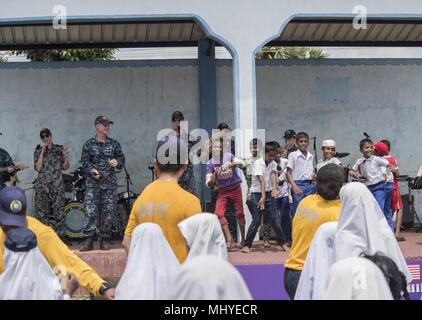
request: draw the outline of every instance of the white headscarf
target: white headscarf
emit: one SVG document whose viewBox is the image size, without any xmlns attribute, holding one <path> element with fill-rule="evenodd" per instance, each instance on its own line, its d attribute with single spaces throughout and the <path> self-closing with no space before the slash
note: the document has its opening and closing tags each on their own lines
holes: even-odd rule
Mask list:
<svg viewBox="0 0 422 320">
<path fill-rule="evenodd" d="M 0 276 L 0 300 L 63 300 L 63 293 L 58 279 L 54 273 L 51 267 L 46 260 L 37 247 L 25 252 L 14 252 L 4 247 L 4 262 L 5 270 Z"/>
<path fill-rule="evenodd" d="M 324 299 L 329 300 L 393 300 L 391 291 L 383 274 L 379 267 L 371 261 L 365 258 L 354 257 L 344 259 L 335 263 L 329 270 L 327 287 Z"/>
<path fill-rule="evenodd" d="M 322 299 L 325 292 L 327 277 L 327 273 L 330 267 L 334 262 L 333 246 L 334 236 L 336 232 L 338 222 L 328 222 L 321 225 L 318 229 L 314 237 L 306 258 L 303 270 L 302 270 L 294 300 L 315 300 Z"/>
<path fill-rule="evenodd" d="M 366 186 L 357 182 L 352 182 L 344 186 L 340 192 L 340 197 L 342 204 L 341 213 L 334 241 L 334 257 L 335 261 L 350 257 L 358 257 L 362 252 L 372 256 L 377 253 L 381 253 L 390 258 L 395 262 L 398 268 L 405 276 L 409 284 L 411 277 L 407 265 L 399 246 L 391 229 L 388 225 L 387 221 L 376 200 Z"/>
<path fill-rule="evenodd" d="M 186 261 L 191 259 L 196 256 L 203 255 L 211 255 L 228 260 L 227 249 L 225 239 L 219 220 L 215 214 L 205 213 L 201 213 L 192 216 L 184 220 L 177 225 L 190 247 L 188 256 Z"/>
<path fill-rule="evenodd" d="M 180 264 L 169 244 L 164 236 L 160 226 L 154 223 L 142 223 L 135 228 L 133 232 L 127 264 L 123 274 L 116 288 L 115 300 L 152 300 L 163 299 L 163 295 L 167 293 L 172 279 L 180 268 Z"/>
<path fill-rule="evenodd" d="M 203 255 L 194 258 L 184 263 L 173 284 L 168 298 L 172 300 L 252 300 L 251 295 L 245 282 L 238 270 L 228 262 L 214 256 L 210 256 Z"/>
</svg>

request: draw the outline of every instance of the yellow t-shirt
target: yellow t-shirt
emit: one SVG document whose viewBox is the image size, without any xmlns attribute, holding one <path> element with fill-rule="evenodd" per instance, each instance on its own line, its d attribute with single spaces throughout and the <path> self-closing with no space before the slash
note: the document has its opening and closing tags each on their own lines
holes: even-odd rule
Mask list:
<svg viewBox="0 0 422 320">
<path fill-rule="evenodd" d="M 187 258 L 188 250 L 186 242 L 177 225 L 185 219 L 193 215 L 202 211 L 199 199 L 197 197 L 181 188 L 176 182 L 168 182 L 157 180 L 147 186 L 135 202 L 133 206 L 125 232 L 125 236 L 130 236 L 136 226 L 144 222 L 150 222 L 159 224 L 166 238 L 178 259 L 181 263 Z"/>
<path fill-rule="evenodd" d="M 324 199 L 318 195 L 309 195 L 300 202 L 293 220 L 292 231 L 292 246 L 285 264 L 285 268 L 297 270 L 302 270 L 309 249 L 315 234 L 320 225 L 327 222 L 338 221 L 340 215 L 341 205 L 340 200 L 335 200 L 329 201 Z"/>
<path fill-rule="evenodd" d="M 79 281 L 80 285 L 91 293 L 95 295 L 99 294 L 98 290 L 105 281 L 87 264 L 77 256 L 62 242 L 53 229 L 43 224 L 35 218 L 27 217 L 27 227 L 36 235 L 39 250 L 46 259 L 52 269 L 56 268 L 59 270 L 73 273 Z M 0 228 L 0 273 L 4 272 L 4 264 L 3 257 L 5 236 L 4 232 Z"/>
</svg>

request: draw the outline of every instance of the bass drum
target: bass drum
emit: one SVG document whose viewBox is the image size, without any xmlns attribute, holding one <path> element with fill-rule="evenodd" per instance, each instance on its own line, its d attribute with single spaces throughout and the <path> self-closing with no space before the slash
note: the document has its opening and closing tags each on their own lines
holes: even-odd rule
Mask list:
<svg viewBox="0 0 422 320">
<path fill-rule="evenodd" d="M 66 230 L 65 231 L 66 235 L 70 238 L 83 238 L 83 234 L 82 231 L 84 230 L 86 223 L 86 214 L 84 208 L 83 202 L 74 201 L 69 203 L 64 207 L 65 219 L 65 226 Z"/>
</svg>

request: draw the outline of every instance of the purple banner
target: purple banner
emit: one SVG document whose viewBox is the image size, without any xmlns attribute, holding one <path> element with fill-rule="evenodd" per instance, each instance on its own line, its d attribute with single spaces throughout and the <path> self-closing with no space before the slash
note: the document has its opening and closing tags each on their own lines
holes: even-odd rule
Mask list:
<svg viewBox="0 0 422 320">
<path fill-rule="evenodd" d="M 255 300 L 290 300 L 284 288 L 284 266 L 282 265 L 270 264 L 272 265 L 235 265 L 245 280 L 249 288 L 252 295 Z M 422 260 L 407 260 L 407 263 L 412 276 L 412 280 L 408 287 L 408 292 L 409 290 L 411 300 L 421 300 L 422 294 L 422 285 L 421 276 Z"/>
</svg>

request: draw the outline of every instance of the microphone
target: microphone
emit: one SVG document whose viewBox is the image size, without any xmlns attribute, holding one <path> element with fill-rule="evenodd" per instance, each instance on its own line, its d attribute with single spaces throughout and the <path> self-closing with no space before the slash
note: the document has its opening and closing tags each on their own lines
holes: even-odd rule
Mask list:
<svg viewBox="0 0 422 320">
<path fill-rule="evenodd" d="M 370 139 L 370 136 L 365 132 L 362 134 L 368 139 Z"/>
</svg>

